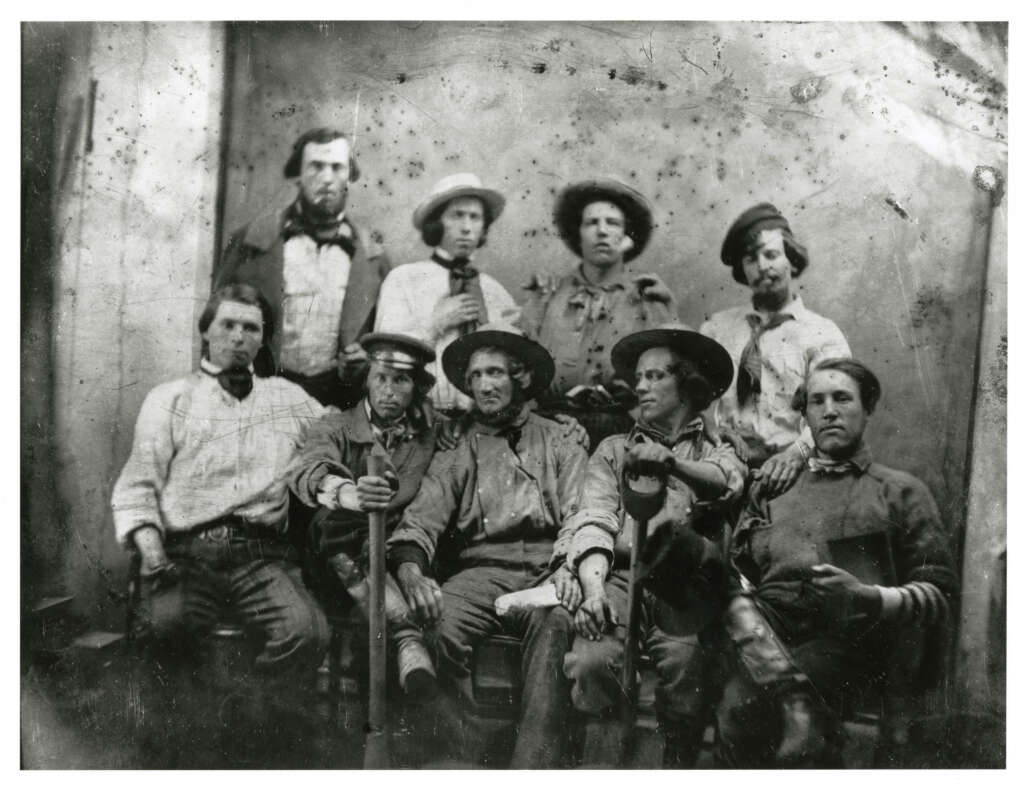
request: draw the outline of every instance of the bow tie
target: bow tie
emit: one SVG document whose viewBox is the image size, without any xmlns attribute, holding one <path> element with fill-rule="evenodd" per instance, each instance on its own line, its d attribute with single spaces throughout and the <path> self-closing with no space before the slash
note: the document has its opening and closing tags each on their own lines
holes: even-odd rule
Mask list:
<svg viewBox="0 0 1024 787">
<path fill-rule="evenodd" d="M 298 203 L 294 203 L 287 212 L 284 224 L 282 228 L 282 237 L 286 241 L 300 234 L 305 234 L 315 241 L 318 247 L 325 245 L 338 245 L 351 259 L 355 252 L 355 244 L 351 225 L 343 218 L 321 223 L 314 222 L 299 208 Z"/>
<path fill-rule="evenodd" d="M 253 373 L 247 368 L 239 368 L 225 369 L 217 373 L 212 372 L 204 367 L 202 371 L 215 378 L 223 389 L 236 399 L 243 400 L 251 393 L 253 386 Z"/>
<path fill-rule="evenodd" d="M 430 259 L 448 270 L 452 278 L 456 278 L 469 280 L 478 276 L 480 272 L 466 258 L 458 259 L 447 259 L 434 252 Z"/>
</svg>

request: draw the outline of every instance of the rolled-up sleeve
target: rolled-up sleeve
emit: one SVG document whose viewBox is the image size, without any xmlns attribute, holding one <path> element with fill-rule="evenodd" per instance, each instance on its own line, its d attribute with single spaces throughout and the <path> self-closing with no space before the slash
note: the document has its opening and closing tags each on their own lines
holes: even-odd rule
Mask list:
<svg viewBox="0 0 1024 787">
<path fill-rule="evenodd" d="M 567 519 L 558 540 L 568 542 L 566 560 L 570 567 L 574 569 L 578 566 L 579 560 L 588 552 L 596 549 L 606 553 L 612 559 L 615 540 L 621 529 L 622 520 L 619 484 L 619 472 L 622 436 L 605 439 L 588 461 L 577 511 Z"/>
<path fill-rule="evenodd" d="M 149 393 L 143 403 L 136 423 L 131 453 L 114 487 L 111 500 L 116 538 L 119 544 L 127 545 L 132 532 L 142 526 L 152 525 L 165 532 L 159 504 L 160 495 L 167 481 L 170 465 L 174 455 L 173 425 L 178 399 L 178 388 L 169 384 L 160 386 Z"/>
<path fill-rule="evenodd" d="M 727 489 L 715 502 L 722 503 L 730 503 L 738 499 L 743 492 L 748 474 L 748 468 L 739 458 L 731 445 L 723 441 L 717 445 L 710 446 L 700 461 L 705 461 L 719 468 L 725 477 Z"/>
<path fill-rule="evenodd" d="M 308 428 L 301 448 L 289 470 L 289 485 L 294 494 L 308 507 L 318 506 L 317 493 L 325 476 L 331 475 L 350 480 L 355 480 L 353 473 L 346 463 L 347 441 L 342 425 L 340 413 L 334 410 L 329 410 Z"/>
</svg>

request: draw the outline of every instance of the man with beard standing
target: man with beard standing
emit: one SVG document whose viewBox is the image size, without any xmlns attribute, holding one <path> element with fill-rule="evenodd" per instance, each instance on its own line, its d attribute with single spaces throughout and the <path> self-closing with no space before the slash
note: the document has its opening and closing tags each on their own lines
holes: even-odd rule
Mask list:
<svg viewBox="0 0 1024 787">
<path fill-rule="evenodd" d="M 371 329 L 380 285 L 391 268 L 389 260 L 377 243 L 363 235 L 346 214 L 348 184 L 357 180 L 360 173 L 346 136 L 339 130 L 321 127 L 300 135 L 284 168 L 284 177 L 298 180 L 298 196 L 285 210 L 265 214 L 233 233 L 214 277 L 214 289 L 236 282 L 253 285 L 269 300 L 280 334 L 269 338 L 270 352 L 256 361 L 260 373 L 278 373 L 295 382 L 322 403 L 345 409 L 361 399 L 361 374 L 365 369 L 366 355 L 357 340 Z"/>
<path fill-rule="evenodd" d="M 532 414 L 526 403 L 550 384 L 554 366 L 544 347 L 512 331 L 482 329 L 459 338 L 446 349 L 442 361 L 447 376 L 475 402 L 457 448 L 435 454 L 420 488 L 388 543 L 389 560 L 408 603 L 422 622 L 436 625 L 441 676 L 463 697 L 472 698 L 471 660 L 475 646 L 488 637 L 503 631 L 523 637 L 521 722 L 511 768 L 547 768 L 559 765 L 569 697 L 562 664 L 571 639 L 572 617 L 580 597 L 578 583 L 565 566 L 551 572 L 557 534 L 564 520 L 574 512 L 588 457 L 570 428 Z M 561 605 L 530 610 L 520 609 L 501 619 L 494 604 L 498 597 L 551 582 Z M 440 587 L 431 574 L 441 537 L 451 539 L 453 572 Z"/>
<path fill-rule="evenodd" d="M 807 249 L 794 238 L 787 219 L 773 205 L 763 202 L 742 213 L 728 230 L 721 252 L 722 262 L 731 268 L 734 280 L 751 288 L 752 304 L 719 311 L 701 326 L 699 331 L 720 343 L 730 354 L 737 371 L 734 382 L 714 406 L 718 426 L 737 434 L 746 444 L 748 465 L 761 480 L 765 494 L 779 494 L 795 482 L 813 449 L 813 440 L 799 413 L 791 408 L 791 399 L 810 371 L 827 358 L 850 357 L 850 347 L 834 322 L 807 309 L 792 284 L 808 265 Z"/>
</svg>

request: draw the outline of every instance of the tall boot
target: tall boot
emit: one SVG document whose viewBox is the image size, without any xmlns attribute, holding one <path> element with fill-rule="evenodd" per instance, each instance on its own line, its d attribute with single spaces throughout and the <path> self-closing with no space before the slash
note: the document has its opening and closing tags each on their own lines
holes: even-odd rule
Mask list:
<svg viewBox="0 0 1024 787">
<path fill-rule="evenodd" d="M 389 573 L 385 575 L 384 600 L 388 637 L 395 644 L 399 683 L 403 690 L 413 698 L 427 700 L 437 693 L 436 672 L 429 652 L 425 644 L 422 632 L 412 619 L 411 611 L 396 581 Z M 346 554 L 340 553 L 329 558 L 329 563 L 362 613 L 368 617 L 369 605 L 369 582 L 357 564 Z"/>
<path fill-rule="evenodd" d="M 835 767 L 838 750 L 831 715 L 811 692 L 797 688 L 782 695 L 779 700 L 783 723 L 782 737 L 775 753 L 776 764 L 781 768 L 822 768 Z"/>
</svg>

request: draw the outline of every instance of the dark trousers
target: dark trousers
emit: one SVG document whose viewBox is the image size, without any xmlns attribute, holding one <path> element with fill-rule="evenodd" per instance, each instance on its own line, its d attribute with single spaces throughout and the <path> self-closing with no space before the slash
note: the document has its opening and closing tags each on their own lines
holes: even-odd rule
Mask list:
<svg viewBox="0 0 1024 787">
<path fill-rule="evenodd" d="M 705 714 L 722 683 L 719 672 L 723 651 L 722 643 L 703 632 L 677 636 L 670 635 L 654 624 L 649 601 L 645 601 L 644 620 L 640 628 L 640 648 L 648 654 L 657 676 L 655 700 L 659 723 L 664 727 L 685 726 L 703 732 Z M 572 682 L 571 697 L 576 709 L 589 715 L 606 717 L 621 706 L 626 694 L 621 679 L 628 611 L 628 574 L 617 570 L 606 581 L 605 590 L 621 622 L 614 632 L 608 632 L 597 642 L 578 636 L 565 662 L 565 672 Z"/>
<path fill-rule="evenodd" d="M 255 659 L 255 668 L 270 673 L 305 671 L 312 677 L 328 647 L 329 627 L 323 612 L 303 584 L 299 567 L 290 561 L 292 549 L 285 543 L 263 539 L 232 538 L 213 542 L 193 535 L 168 540 L 166 553 L 177 568 L 177 576 L 169 579 L 166 575 L 142 579 L 137 617 L 142 638 L 168 643 L 173 650 L 196 651 L 203 634 L 208 633 L 226 614 L 236 620 L 262 645 Z"/>
<path fill-rule="evenodd" d="M 563 673 L 562 664 L 570 643 L 573 620 L 562 606 L 522 612 L 499 619 L 494 609 L 494 601 L 498 596 L 537 585 L 543 576 L 542 569 L 515 569 L 489 566 L 465 568 L 446 581 L 442 587 L 443 611 L 438 627 L 439 664 L 443 676 L 452 682 L 463 696 L 472 698 L 471 659 L 475 646 L 491 635 L 505 633 L 522 637 L 522 692 L 519 734 L 510 767 L 534 769 L 556 767 L 560 761 L 564 730 L 568 708 L 568 684 Z"/>
</svg>

